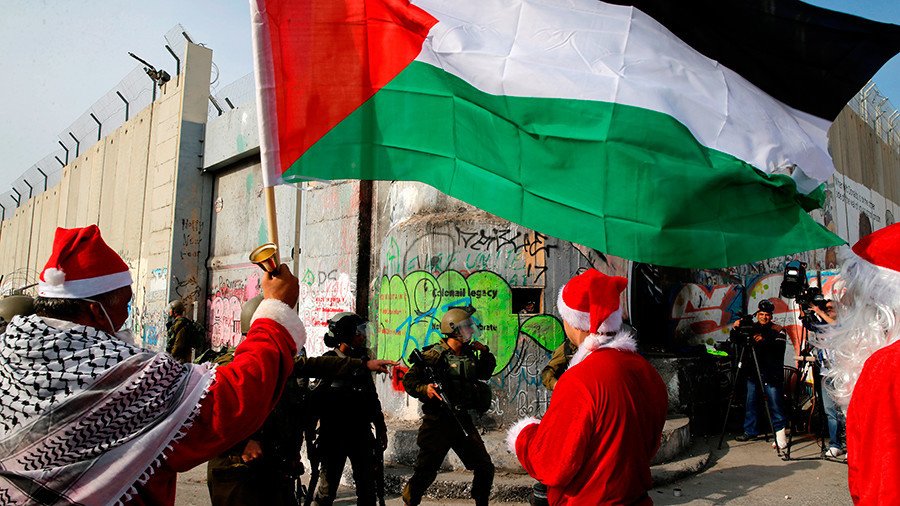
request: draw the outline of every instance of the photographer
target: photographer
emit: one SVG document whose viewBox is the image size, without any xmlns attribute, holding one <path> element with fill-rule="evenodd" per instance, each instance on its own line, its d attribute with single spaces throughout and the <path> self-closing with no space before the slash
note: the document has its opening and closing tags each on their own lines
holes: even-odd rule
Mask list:
<svg viewBox="0 0 900 506">
<path fill-rule="evenodd" d="M 785 336 L 783 327 L 772 322 L 774 304 L 767 299 L 759 302 L 755 323 L 746 317 L 734 323 L 732 331 L 732 341 L 740 345 L 752 346 L 757 367 L 763 383 L 763 388 L 771 417 L 771 421 L 776 438 L 776 443 L 780 449 L 787 448 L 786 421 L 781 404 L 783 376 L 783 364 L 785 348 Z M 744 433 L 735 439 L 742 442 L 754 439 L 759 435 L 756 406 L 760 388 L 759 380 L 754 369 L 749 370 L 746 382 L 747 389 Z"/>
<path fill-rule="evenodd" d="M 843 443 L 842 434 L 844 427 L 843 413 L 838 408 L 832 393 L 833 387 L 831 379 L 826 376 L 831 363 L 832 350 L 822 347 L 820 342 L 811 340 L 818 348 L 816 359 L 819 365 L 817 373 L 820 379 L 822 402 L 822 406 L 827 419 L 830 442 L 825 456 L 835 458 L 846 454 Z M 826 326 L 837 322 L 837 314 L 834 301 L 824 298 L 820 304 L 812 304 L 810 313 L 801 309 L 801 318 L 807 328 L 813 332 L 823 332 Z"/>
</svg>

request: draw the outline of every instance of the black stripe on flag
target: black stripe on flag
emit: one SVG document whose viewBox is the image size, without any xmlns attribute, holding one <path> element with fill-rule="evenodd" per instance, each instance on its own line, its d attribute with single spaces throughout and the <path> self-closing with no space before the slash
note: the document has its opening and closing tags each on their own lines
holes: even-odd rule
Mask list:
<svg viewBox="0 0 900 506">
<path fill-rule="evenodd" d="M 885 63 L 900 51 L 900 26 L 870 20 L 817 7 L 795 0 L 640 0 L 624 1 L 610 0 L 611 4 L 632 5 L 654 18 L 682 40 L 704 55 L 726 66 L 785 104 L 827 120 L 834 120 L 845 105 Z"/>
</svg>

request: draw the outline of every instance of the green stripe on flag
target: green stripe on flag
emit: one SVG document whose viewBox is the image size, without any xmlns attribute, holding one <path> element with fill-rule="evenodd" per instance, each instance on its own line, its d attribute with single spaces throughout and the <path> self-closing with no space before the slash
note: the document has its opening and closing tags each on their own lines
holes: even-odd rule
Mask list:
<svg viewBox="0 0 900 506">
<path fill-rule="evenodd" d="M 666 114 L 619 104 L 578 100 L 496 96 L 481 92 L 464 81 L 427 64 L 415 61 L 383 89 L 335 127 L 285 172 L 285 181 L 296 181 L 304 177 L 335 179 L 413 180 L 425 183 L 491 213 L 558 238 L 590 246 L 603 252 L 641 262 L 692 268 L 726 267 L 843 243 L 841 239 L 811 219 L 800 204 L 809 205 L 809 197 L 798 195 L 793 181 L 787 176 L 767 176 L 738 158 L 702 146 L 681 123 Z"/>
</svg>

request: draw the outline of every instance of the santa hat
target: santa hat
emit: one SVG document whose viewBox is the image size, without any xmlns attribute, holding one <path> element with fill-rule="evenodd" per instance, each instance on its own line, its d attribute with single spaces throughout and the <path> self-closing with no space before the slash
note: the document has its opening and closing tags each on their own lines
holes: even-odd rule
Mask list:
<svg viewBox="0 0 900 506">
<path fill-rule="evenodd" d="M 580 347 L 569 365 L 574 365 L 581 361 L 590 352 L 603 347 L 609 347 L 633 351 L 637 348 L 631 333 L 619 333 L 622 325 L 622 312 L 620 308 L 620 295 L 627 286 L 627 279 L 619 276 L 608 276 L 594 269 L 589 269 L 573 278 L 560 290 L 558 298 L 558 309 L 564 321 L 573 327 L 590 333 Z"/>
<path fill-rule="evenodd" d="M 589 269 L 574 277 L 560 290 L 558 298 L 558 309 L 564 321 L 576 329 L 596 333 L 616 332 L 620 329 L 622 322 L 620 306 L 620 294 L 627 286 L 626 278 L 615 276 L 608 276 L 594 269 Z"/>
<path fill-rule="evenodd" d="M 894 271 L 900 272 L 900 224 L 895 224 L 876 231 L 862 238 L 852 247 L 852 251 L 864 260 L 874 265 Z"/>
<path fill-rule="evenodd" d="M 42 297 L 57 298 L 84 298 L 108 292 L 132 284 L 132 279 L 128 267 L 118 254 L 104 242 L 96 225 L 86 227 L 69 229 L 57 228 L 54 239 L 51 255 L 40 276 L 38 287 L 38 295 Z"/>
</svg>

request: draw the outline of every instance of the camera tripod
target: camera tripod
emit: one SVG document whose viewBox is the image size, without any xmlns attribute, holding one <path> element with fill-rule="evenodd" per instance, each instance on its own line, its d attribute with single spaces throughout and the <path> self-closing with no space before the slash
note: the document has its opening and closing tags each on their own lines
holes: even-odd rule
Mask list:
<svg viewBox="0 0 900 506">
<path fill-rule="evenodd" d="M 731 392 L 728 403 L 717 449 L 721 449 L 727 428 L 730 411 L 737 391 L 738 381 L 740 380 L 744 357 L 747 350 L 749 347 L 756 375 L 755 378 L 758 386 L 763 397 L 763 402 L 768 422 L 768 429 L 771 429 L 771 434 L 775 443 L 776 452 L 781 457 L 782 453 L 775 437 L 775 432 L 768 400 L 768 396 L 759 366 L 756 350 L 754 346 L 748 342 L 747 344 L 739 345 L 741 349 L 739 354 L 732 382 Z M 767 440 L 770 433 L 767 430 L 766 435 Z M 756 409 L 748 406 L 744 409 Z"/>
<path fill-rule="evenodd" d="M 808 341 L 809 330 L 801 324 L 801 354 L 794 359 L 803 364 L 810 363 L 811 367 L 802 367 L 796 383 L 800 385 L 806 382 L 807 374 L 812 374 L 814 402 L 812 406 L 813 413 L 818 413 L 819 427 L 819 434 L 815 435 L 820 445 L 820 452 L 818 456 L 802 457 L 791 457 L 790 450 L 793 437 L 793 430 L 789 436 L 788 449 L 785 453 L 784 460 L 831 460 L 826 455 L 827 448 L 826 443 L 826 432 L 828 428 L 828 420 L 824 409 L 823 396 L 825 392 L 822 383 L 819 363 L 812 354 Z M 790 414 L 794 416 L 793 409 Z"/>
</svg>

